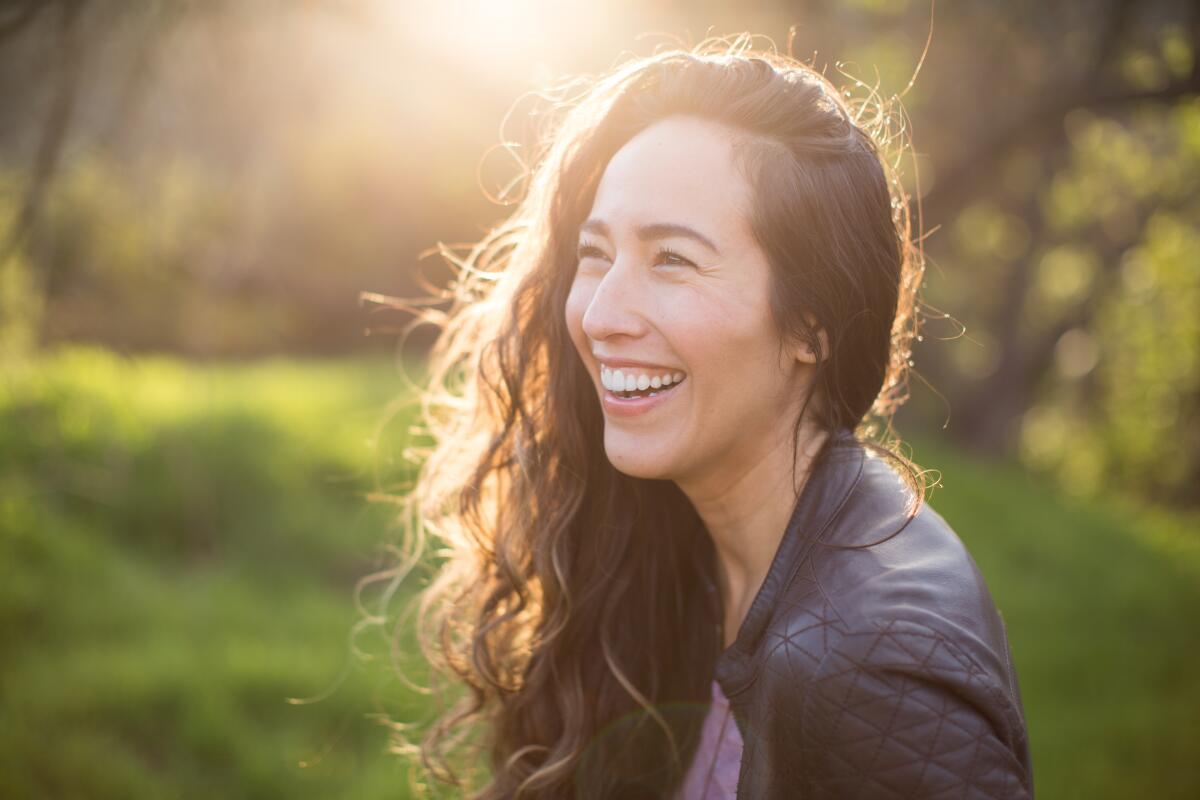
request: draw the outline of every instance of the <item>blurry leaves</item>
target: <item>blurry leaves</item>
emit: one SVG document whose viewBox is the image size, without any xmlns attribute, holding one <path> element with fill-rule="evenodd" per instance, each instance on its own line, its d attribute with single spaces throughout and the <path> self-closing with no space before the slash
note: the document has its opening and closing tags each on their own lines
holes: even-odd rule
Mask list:
<svg viewBox="0 0 1200 800">
<path fill-rule="evenodd" d="M 979 380 L 992 375 L 998 367 L 1000 354 L 998 343 L 993 335 L 988 332 L 986 328 L 978 327 L 970 327 L 966 335 L 954 341 L 952 352 L 956 368 L 969 379 Z"/>
<path fill-rule="evenodd" d="M 1035 291 L 1031 303 L 1033 316 L 1048 314 L 1059 316 L 1075 306 L 1090 294 L 1095 277 L 1099 270 L 1098 257 L 1090 247 L 1080 244 L 1064 244 L 1052 248 L 1041 256 L 1037 263 Z"/>
<path fill-rule="evenodd" d="M 1196 218 L 1187 219 L 1162 211 L 1150 218 L 1143 243 L 1127 256 L 1139 290 L 1128 298 L 1111 297 L 1099 315 L 1096 326 L 1105 356 L 1101 369 L 1105 388 L 1101 408 L 1105 426 L 1097 426 L 1092 435 L 1102 439 L 1107 446 L 1113 479 L 1151 494 L 1175 493 L 1192 494 L 1197 488 L 1192 481 L 1200 472 L 1200 304 L 1200 232 Z"/>
<path fill-rule="evenodd" d="M 1200 474 L 1200 346 L 1196 343 L 1200 306 L 1197 237 L 1200 233 L 1200 208 L 1195 189 L 1200 183 L 1200 101 L 1192 98 L 1174 105 L 1138 107 L 1119 117 L 1076 108 L 1064 119 L 1066 157 L 1043 189 L 1032 189 L 1042 220 L 1033 219 L 1039 240 L 1014 264 L 1006 266 L 1006 256 L 1026 250 L 1030 238 L 995 201 L 981 200 L 964 210 L 954 224 L 961 261 L 952 271 L 969 272 L 972 281 L 948 280 L 945 285 L 957 292 L 941 304 L 953 308 L 954 296 L 1009 335 L 999 349 L 1000 369 L 979 358 L 964 359 L 956 349 L 956 365 L 968 380 L 983 381 L 974 397 L 985 403 L 1004 396 L 1021 419 L 1018 450 L 1029 465 L 1050 470 L 1070 489 L 1085 493 L 1116 489 L 1173 503 L 1198 503 Z M 1015 332 L 1000 324 L 999 310 L 1019 304 L 1018 313 L 1007 320 Z M 1028 400 L 1011 388 L 1014 380 L 1030 383 Z M 1018 174 L 1035 172 L 1032 164 L 1008 167 Z M 1017 280 L 1022 270 L 1031 271 L 1027 288 Z"/>
<path fill-rule="evenodd" d="M 988 257 L 1003 261 L 1010 261 L 1022 255 L 1029 244 L 1030 236 L 1028 225 L 1018 216 L 1006 213 L 986 202 L 980 202 L 965 210 L 955 222 L 957 241 L 960 249 L 966 257 Z"/>
<path fill-rule="evenodd" d="M 1122 76 L 1131 87 L 1148 91 L 1161 90 L 1169 83 L 1169 74 L 1163 61 L 1154 54 L 1142 51 L 1135 51 L 1126 55 L 1121 62 L 1121 70 Z"/>
<path fill-rule="evenodd" d="M 1177 23 L 1167 23 L 1157 33 L 1156 39 L 1139 48 L 1131 48 L 1120 61 L 1120 71 L 1122 76 L 1131 87 L 1147 91 L 1160 90 L 1168 86 L 1172 79 L 1181 79 L 1191 75 L 1194 65 L 1196 43 L 1190 39 L 1185 28 Z"/>
<path fill-rule="evenodd" d="M 1065 378 L 1070 379 L 1080 378 L 1090 372 L 1095 366 L 1099 357 L 1097 345 L 1093 337 L 1083 328 L 1071 328 L 1060 336 L 1055 346 L 1056 365 L 1060 374 Z"/>
<path fill-rule="evenodd" d="M 905 12 L 910 6 L 909 0 L 848 0 L 843 4 L 848 7 L 852 7 L 877 14 L 890 15 L 894 16 Z"/>
<path fill-rule="evenodd" d="M 107 159 L 84 159 L 60 179 L 48 201 L 44 221 L 32 249 L 38 259 L 51 266 L 51 303 L 46 322 L 50 339 L 98 338 L 126 347 L 151 347 L 186 341 L 199 349 L 239 349 L 262 328 L 262 316 L 272 313 L 269 303 L 257 308 L 241 305 L 227 283 L 227 243 L 238 234 L 237 208 L 227 188 L 182 161 L 170 162 L 145 175 L 121 168 Z M 208 301 L 214 293 L 230 299 L 215 309 Z M 248 328 L 236 319 L 239 312 L 253 324 Z M 204 319 L 195 320 L 198 310 L 205 309 Z"/>
<path fill-rule="evenodd" d="M 1196 260 L 1200 239 L 1196 224 L 1161 211 L 1150 218 L 1142 243 L 1123 255 L 1119 287 L 1106 295 L 1089 328 L 1073 328 L 1062 335 L 1055 348 L 1059 379 L 1048 383 L 1043 401 L 1025 414 L 1022 429 L 1022 451 L 1033 466 L 1056 469 L 1068 489 L 1091 493 L 1105 486 L 1120 485 L 1124 491 L 1171 502 L 1195 501 L 1195 476 L 1200 473 L 1200 272 Z M 1094 379 L 1082 385 L 1073 382 L 1094 371 Z"/>
<path fill-rule="evenodd" d="M 0 369 L 14 369 L 19 361 L 29 358 L 36 350 L 39 340 L 39 328 L 43 313 L 44 299 L 37 287 L 28 261 L 20 253 L 0 262 Z"/>
<path fill-rule="evenodd" d="M 1196 60 L 1195 42 L 1189 39 L 1186 30 L 1179 24 L 1169 24 L 1163 28 L 1161 38 L 1161 54 L 1163 62 L 1167 70 L 1173 77 L 1182 78 L 1192 73 Z"/>
</svg>

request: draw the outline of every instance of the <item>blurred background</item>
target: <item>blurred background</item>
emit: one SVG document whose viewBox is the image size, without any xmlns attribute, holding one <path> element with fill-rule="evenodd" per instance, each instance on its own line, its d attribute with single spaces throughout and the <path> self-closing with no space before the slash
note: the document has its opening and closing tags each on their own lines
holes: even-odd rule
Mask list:
<svg viewBox="0 0 1200 800">
<path fill-rule="evenodd" d="M 428 331 L 400 345 L 394 331 L 408 320 L 362 299 L 361 292 L 413 297 L 451 274 L 431 247 L 476 240 L 509 210 L 492 200 L 520 167 L 500 145 L 520 132 L 525 99 L 559 75 L 603 73 L 623 55 L 748 30 L 799 56 L 857 94 L 898 95 L 922 66 L 902 100 L 913 150 L 899 165 L 924 217 L 928 307 L 908 404 L 896 421 L 916 460 L 944 476 L 931 498 L 975 554 L 1008 627 L 1028 721 L 1039 797 L 1198 797 L 1196 738 L 1200 718 L 1200 368 L 1200 11 L 1190 2 L 856 0 L 753 3 L 653 0 L 576 4 L 545 0 L 405 2 L 358 0 L 4 0 L 0 6 L 0 797 L 406 797 L 405 760 L 386 754 L 387 720 L 419 721 L 430 701 L 391 676 L 386 626 L 353 636 L 356 580 L 391 562 L 396 495 L 413 474 L 406 374 L 419 374 Z M 402 622 L 398 658 L 415 653 Z"/>
</svg>

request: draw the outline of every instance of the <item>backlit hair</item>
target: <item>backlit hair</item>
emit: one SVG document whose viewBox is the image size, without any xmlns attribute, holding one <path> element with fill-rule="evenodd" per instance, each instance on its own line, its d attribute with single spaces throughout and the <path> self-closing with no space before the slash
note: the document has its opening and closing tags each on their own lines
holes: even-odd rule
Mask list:
<svg viewBox="0 0 1200 800">
<path fill-rule="evenodd" d="M 923 258 L 910 233 L 908 199 L 884 150 L 893 143 L 892 120 L 877 95 L 853 102 L 812 67 L 774 51 L 754 51 L 744 35 L 630 59 L 601 77 L 564 84 L 550 102 L 511 215 L 462 256 L 440 247 L 456 270 L 446 312 L 420 308 L 417 319 L 441 328 L 419 394 L 422 425 L 432 441 L 413 491 L 404 497 L 408 538 L 400 566 L 365 581 L 389 580 L 392 591 L 424 555 L 428 534 L 436 541 L 432 581 L 417 595 L 420 650 L 435 668 L 432 698 L 455 697 L 414 744 L 409 725 L 394 724 L 396 751 L 416 755 L 432 777 L 476 798 L 663 797 L 679 783 L 698 742 L 700 716 L 678 711 L 706 707 L 720 641 L 704 580 L 716 581 L 716 552 L 694 508 L 673 481 L 633 478 L 618 472 L 606 458 L 599 398 L 565 326 L 564 307 L 576 265 L 577 234 L 610 157 L 637 132 L 668 115 L 691 115 L 726 125 L 736 136 L 735 156 L 753 192 L 752 229 L 771 266 L 770 313 L 780 334 L 803 337 L 822 357 L 803 413 L 822 429 L 851 428 L 862 441 L 902 465 L 919 501 L 924 491 L 911 462 L 872 435 L 891 436 L 890 416 L 905 399 Z M 818 329 L 828 334 L 828 351 L 821 351 Z"/>
</svg>

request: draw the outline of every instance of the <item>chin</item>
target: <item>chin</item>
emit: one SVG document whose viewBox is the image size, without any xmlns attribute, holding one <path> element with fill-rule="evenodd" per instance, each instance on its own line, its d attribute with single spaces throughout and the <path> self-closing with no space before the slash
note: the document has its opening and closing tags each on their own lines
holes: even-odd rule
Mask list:
<svg viewBox="0 0 1200 800">
<path fill-rule="evenodd" d="M 620 472 L 631 477 L 649 479 L 670 479 L 670 471 L 663 459 L 645 456 L 646 454 L 637 454 L 622 450 L 616 450 L 608 449 L 606 454 L 611 464 Z"/>
</svg>

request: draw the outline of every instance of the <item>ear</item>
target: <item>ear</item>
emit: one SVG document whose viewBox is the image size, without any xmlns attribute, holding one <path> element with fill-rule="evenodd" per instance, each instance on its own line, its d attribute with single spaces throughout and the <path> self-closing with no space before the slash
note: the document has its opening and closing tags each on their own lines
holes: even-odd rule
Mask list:
<svg viewBox="0 0 1200 800">
<path fill-rule="evenodd" d="M 817 331 L 817 337 L 820 343 L 821 349 L 820 359 L 805 340 L 797 338 L 794 354 L 797 360 L 806 363 L 814 364 L 829 357 L 830 349 L 829 339 L 825 330 L 822 328 Z M 811 330 L 817 327 L 817 322 L 811 313 L 805 313 L 805 321 Z"/>
</svg>

